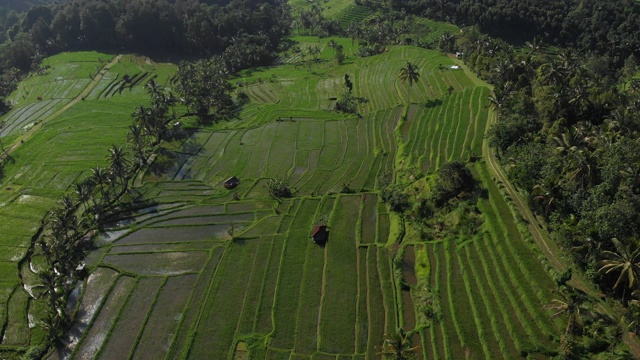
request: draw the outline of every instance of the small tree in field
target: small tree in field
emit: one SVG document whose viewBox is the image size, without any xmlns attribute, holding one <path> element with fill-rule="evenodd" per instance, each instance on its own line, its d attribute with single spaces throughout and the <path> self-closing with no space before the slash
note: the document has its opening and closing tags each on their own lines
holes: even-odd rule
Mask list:
<svg viewBox="0 0 640 360">
<path fill-rule="evenodd" d="M 411 347 L 411 340 L 409 335 L 401 328 L 395 333 L 390 335 L 386 333 L 383 345 L 379 354 L 383 356 L 384 359 L 403 360 L 413 359 L 413 354 L 418 348 L 418 346 Z"/>
<path fill-rule="evenodd" d="M 470 171 L 463 162 L 452 162 L 444 164 L 438 171 L 437 176 L 437 181 L 434 189 L 432 193 L 432 198 L 438 206 L 441 206 L 450 199 L 463 193 L 473 191 L 475 187 L 475 181 Z"/>
<path fill-rule="evenodd" d="M 288 187 L 285 182 L 282 178 L 274 178 L 268 180 L 267 184 L 267 188 L 271 196 L 276 199 L 287 198 L 291 197 L 292 195 L 291 191 Z"/>
<path fill-rule="evenodd" d="M 409 83 L 409 87 L 412 87 L 413 83 L 418 81 L 420 77 L 417 66 L 409 62 L 408 61 L 402 69 L 401 68 L 400 74 L 399 76 L 402 83 L 406 81 L 410 82 Z"/>
</svg>

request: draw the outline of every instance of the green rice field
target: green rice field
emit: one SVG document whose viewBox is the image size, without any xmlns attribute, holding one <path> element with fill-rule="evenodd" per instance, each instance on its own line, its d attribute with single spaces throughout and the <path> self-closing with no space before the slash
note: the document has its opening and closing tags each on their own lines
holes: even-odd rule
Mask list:
<svg viewBox="0 0 640 360">
<path fill-rule="evenodd" d="M 545 358 L 557 350 L 566 319 L 553 319 L 543 308 L 554 296 L 555 283 L 538 259 L 539 254 L 521 233 L 507 203 L 481 159 L 470 167 L 489 195 L 477 201 L 485 223 L 474 239 L 402 237 L 402 221 L 381 201 L 380 192 L 384 177 L 430 175 L 447 162 L 481 156 L 487 122 L 489 88 L 460 69 L 450 68 L 458 62 L 438 52 L 410 46 L 389 46 L 384 54 L 360 59 L 352 55 L 350 39 L 333 39 L 347 48 L 345 64 L 336 66 L 327 38 L 297 37 L 301 47 L 319 43 L 323 50 L 317 62 L 308 63 L 289 54 L 279 66 L 243 71 L 232 82 L 251 99 L 234 120 L 193 128 L 190 136 L 164 145 L 174 160 L 167 166 L 152 165 L 136 180 L 136 191 L 154 203 L 118 221 L 93 239 L 96 248 L 85 258 L 91 274 L 76 286 L 67 308 L 77 316 L 60 349 L 49 352 L 48 359 L 286 359 L 309 360 L 378 359 L 385 336 L 401 328 L 410 333 L 417 359 Z M 136 57 L 77 52 L 48 58 L 50 69 L 23 82 L 13 96 L 15 108 L 2 119 L 8 124 L 2 135 L 7 142 L 25 140 L 12 154 L 13 161 L 6 166 L 0 193 L 0 243 L 2 247 L 0 295 L 1 352 L 24 351 L 44 336 L 41 320 L 42 306 L 26 289 L 37 284 L 37 268 L 18 266 L 44 213 L 93 166 L 104 164 L 109 146 L 123 143 L 133 107 L 147 101 L 143 86 L 151 78 L 168 87 L 176 67 Z M 335 100 L 345 93 L 344 74 L 353 79 L 354 95 L 367 99 L 358 105 L 358 115 L 335 112 Z M 434 292 L 443 316 L 429 321 L 420 313 L 423 289 Z M 265 187 L 270 178 L 283 178 L 293 191 L 291 199 L 273 200 Z M 399 81 L 398 72 L 407 61 L 417 64 L 421 79 L 411 87 Z M 330 234 L 325 247 L 311 241 L 312 228 L 325 219 Z M 241 184 L 231 192 L 222 186 L 223 180 L 236 175 Z M 343 10 L 345 19 L 360 16 L 357 7 Z M 132 86 L 122 86 L 121 77 L 133 77 Z"/>
</svg>

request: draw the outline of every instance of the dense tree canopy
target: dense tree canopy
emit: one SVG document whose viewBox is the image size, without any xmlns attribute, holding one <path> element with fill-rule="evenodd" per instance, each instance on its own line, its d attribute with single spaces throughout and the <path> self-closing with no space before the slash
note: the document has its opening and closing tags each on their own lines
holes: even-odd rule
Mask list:
<svg viewBox="0 0 640 360">
<path fill-rule="evenodd" d="M 52 54 L 62 51 L 85 50 L 122 51 L 152 54 L 189 55 L 204 56 L 223 53 L 227 47 L 238 43 L 260 50 L 256 60 L 244 65 L 249 66 L 258 61 L 269 62 L 272 57 L 266 56 L 276 50 L 283 36 L 287 35 L 290 27 L 290 18 L 287 5 L 276 0 L 258 1 L 246 1 L 236 0 L 206 4 L 197 0 L 159 1 L 136 0 L 123 2 L 104 0 L 73 0 L 61 3 L 33 6 L 26 13 L 20 14 L 5 7 L 0 7 L 0 28 L 6 40 L 0 53 L 0 68 L 16 67 L 26 70 L 31 66 L 33 58 L 38 54 Z"/>
<path fill-rule="evenodd" d="M 179 0 L 174 1 L 162 0 L 153 1 L 141 0 L 117 1 L 105 0 L 71 0 L 60 2 L 37 1 L 26 12 L 20 13 L 15 10 L 26 10 L 20 1 L 3 2 L 0 6 L 0 63 L 0 114 L 8 109 L 3 98 L 13 90 L 16 82 L 5 81 L 11 79 L 19 80 L 21 75 L 38 68 L 40 60 L 45 57 L 62 51 L 93 50 L 142 53 L 152 55 L 160 55 L 208 57 L 218 54 L 224 54 L 227 67 L 232 71 L 271 63 L 283 37 L 289 33 L 291 23 L 288 5 L 280 0 L 248 1 L 241 0 L 219 1 Z"/>
<path fill-rule="evenodd" d="M 586 51 L 592 51 L 602 55 L 609 55 L 614 62 L 621 62 L 633 53 L 638 57 L 640 50 L 640 41 L 636 29 L 640 28 L 640 3 L 634 0 L 579 0 L 557 1 L 529 0 L 516 1 L 510 0 L 453 0 L 449 1 L 433 0 L 370 0 L 365 3 L 388 7 L 405 14 L 419 14 L 431 18 L 450 22 L 463 26 L 477 25 L 482 32 L 491 36 L 513 41 L 525 42 L 537 36 L 550 43 L 577 48 Z"/>
<path fill-rule="evenodd" d="M 213 58 L 208 60 L 203 60 L 192 63 L 184 62 L 180 63 L 178 71 L 176 75 L 177 81 L 176 89 L 184 103 L 201 118 L 207 118 L 211 116 L 216 120 L 228 116 L 234 105 L 233 99 L 230 94 L 232 87 L 228 81 L 229 73 L 227 66 L 222 58 Z"/>
<path fill-rule="evenodd" d="M 523 52 L 501 41 L 490 38 L 469 28 L 457 40 L 457 46 L 465 53 L 466 63 L 496 86 L 489 99 L 491 107 L 497 112 L 498 120 L 488 133 L 489 141 L 505 166 L 512 181 L 528 196 L 532 209 L 546 219 L 558 239 L 570 249 L 576 260 L 594 280 L 599 281 L 604 287 L 622 295 L 620 286 L 614 286 L 618 275 L 608 271 L 599 271 L 621 247 L 632 253 L 638 249 L 640 236 L 640 123 L 640 85 L 637 78 L 634 56 L 630 56 L 620 65 L 608 54 L 601 55 L 563 48 L 558 54 L 546 54 L 538 39 L 527 43 Z M 615 246 L 611 239 L 617 239 L 622 246 Z"/>
</svg>

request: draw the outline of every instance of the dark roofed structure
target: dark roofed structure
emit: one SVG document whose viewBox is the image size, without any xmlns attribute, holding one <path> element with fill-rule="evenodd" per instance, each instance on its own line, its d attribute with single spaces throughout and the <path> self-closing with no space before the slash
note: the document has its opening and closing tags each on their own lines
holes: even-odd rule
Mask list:
<svg viewBox="0 0 640 360">
<path fill-rule="evenodd" d="M 329 235 L 328 229 L 326 225 L 318 225 L 314 226 L 313 231 L 311 236 L 313 239 L 314 243 L 318 244 L 319 245 L 325 245 L 328 239 L 328 235 Z"/>
<path fill-rule="evenodd" d="M 240 182 L 238 178 L 235 176 L 233 176 L 225 180 L 223 184 L 225 188 L 230 190 L 233 189 L 238 186 L 239 182 Z"/>
</svg>

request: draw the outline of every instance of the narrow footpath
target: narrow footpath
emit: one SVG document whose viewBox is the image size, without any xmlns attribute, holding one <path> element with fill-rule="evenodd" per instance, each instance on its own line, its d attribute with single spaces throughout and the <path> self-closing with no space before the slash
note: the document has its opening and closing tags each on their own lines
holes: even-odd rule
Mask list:
<svg viewBox="0 0 640 360">
<path fill-rule="evenodd" d="M 87 97 L 102 79 L 109 69 L 121 59 L 122 55 L 117 55 L 108 63 L 104 66 L 81 93 L 60 109 L 42 120 L 36 125 L 27 131 L 16 140 L 14 144 L 7 148 L 5 152 L 0 155 L 0 163 L 12 153 L 16 149 L 25 142 L 45 124 L 61 115 L 70 108 Z"/>
<path fill-rule="evenodd" d="M 486 137 L 483 142 L 482 158 L 486 160 L 491 175 L 500 183 L 504 186 L 504 190 L 508 195 L 527 224 L 529 230 L 536 244 L 546 258 L 557 271 L 561 272 L 565 271 L 568 266 L 565 260 L 561 257 L 563 252 L 554 241 L 550 239 L 546 230 L 531 211 L 527 203 L 521 194 L 509 180 L 490 148 Z M 589 294 L 599 308 L 608 315 L 616 318 L 615 312 L 611 306 L 598 298 L 599 291 L 595 288 L 594 284 L 583 278 L 581 274 L 574 272 L 570 283 L 577 288 Z M 627 330 L 624 320 L 618 318 L 617 321 L 623 331 L 623 339 L 636 359 L 640 359 L 640 342 L 637 336 Z M 489 120 L 487 123 L 487 129 L 497 120 L 494 112 L 492 111 L 489 116 Z"/>
</svg>

